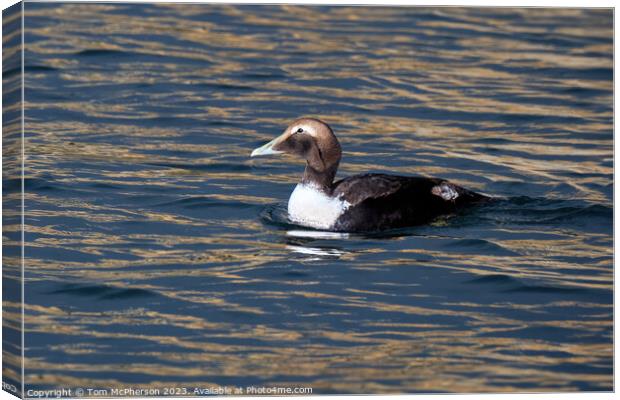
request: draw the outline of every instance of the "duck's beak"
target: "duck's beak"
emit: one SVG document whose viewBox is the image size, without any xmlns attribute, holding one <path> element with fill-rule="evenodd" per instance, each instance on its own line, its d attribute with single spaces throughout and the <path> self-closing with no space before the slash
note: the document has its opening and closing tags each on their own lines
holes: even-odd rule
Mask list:
<svg viewBox="0 0 620 400">
<path fill-rule="evenodd" d="M 252 157 L 257 156 L 265 155 L 280 154 L 285 153 L 282 151 L 276 150 L 277 146 L 283 142 L 288 138 L 288 135 L 285 133 L 262 146 L 253 150 L 250 156 Z"/>
</svg>

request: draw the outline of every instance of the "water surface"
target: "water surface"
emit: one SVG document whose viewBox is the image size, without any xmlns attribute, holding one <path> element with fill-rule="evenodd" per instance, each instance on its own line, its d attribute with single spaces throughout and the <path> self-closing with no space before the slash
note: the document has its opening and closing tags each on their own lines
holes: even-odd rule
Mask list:
<svg viewBox="0 0 620 400">
<path fill-rule="evenodd" d="M 603 9 L 425 8 L 26 3 L 26 306 L 26 388 L 111 387 L 306 386 L 318 393 L 376 393 L 612 390 L 613 202 L 612 11 Z M 369 171 L 442 177 L 501 199 L 494 203 L 420 227 L 368 235 L 325 235 L 288 224 L 285 203 L 303 171 L 303 163 L 290 157 L 249 159 L 250 151 L 279 134 L 291 120 L 307 114 L 329 121 L 345 150 L 338 177 Z M 18 304 L 5 304 L 5 311 L 18 318 Z"/>
</svg>

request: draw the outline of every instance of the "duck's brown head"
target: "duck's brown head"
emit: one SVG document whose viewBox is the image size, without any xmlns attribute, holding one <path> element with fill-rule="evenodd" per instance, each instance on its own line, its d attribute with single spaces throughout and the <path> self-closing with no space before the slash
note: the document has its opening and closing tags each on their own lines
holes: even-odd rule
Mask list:
<svg viewBox="0 0 620 400">
<path fill-rule="evenodd" d="M 294 155 L 306 159 L 307 165 L 302 182 L 315 185 L 321 188 L 328 188 L 331 184 L 336 173 L 341 156 L 341 147 L 331 128 L 325 123 L 315 118 L 300 118 L 291 123 L 280 136 L 253 151 L 251 157 L 262 155 L 279 154 L 285 153 Z"/>
</svg>

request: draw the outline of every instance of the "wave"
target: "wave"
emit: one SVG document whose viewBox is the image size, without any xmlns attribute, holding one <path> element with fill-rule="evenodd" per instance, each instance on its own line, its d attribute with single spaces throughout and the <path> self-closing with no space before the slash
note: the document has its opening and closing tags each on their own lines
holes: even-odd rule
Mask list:
<svg viewBox="0 0 620 400">
<path fill-rule="evenodd" d="M 113 300 L 155 296 L 154 292 L 148 290 L 137 288 L 121 288 L 100 284 L 65 284 L 62 288 L 49 292 L 51 294 L 63 294 L 82 297 L 95 297 L 101 300 Z"/>
</svg>

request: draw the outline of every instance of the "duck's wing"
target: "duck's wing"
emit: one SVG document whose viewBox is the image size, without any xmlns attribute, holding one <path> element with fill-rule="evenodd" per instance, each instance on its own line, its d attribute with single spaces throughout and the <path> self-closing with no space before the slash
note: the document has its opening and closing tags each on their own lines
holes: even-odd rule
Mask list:
<svg viewBox="0 0 620 400">
<path fill-rule="evenodd" d="M 445 180 L 436 178 L 403 176 L 382 174 L 362 174 L 342 179 L 334 184 L 332 195 L 347 201 L 352 207 L 368 200 L 383 199 L 397 195 L 405 194 L 416 197 L 420 200 L 426 198 L 437 201 L 441 200 L 455 204 L 463 204 L 488 199 L 488 197 L 469 190 Z"/>
<path fill-rule="evenodd" d="M 411 177 L 381 174 L 363 174 L 346 178 L 335 183 L 332 192 L 333 196 L 345 200 L 352 206 L 358 205 L 365 201 L 383 199 L 405 192 L 422 196 L 442 196 L 438 189 L 433 190 L 433 188 L 443 185 L 448 189 L 450 184 L 440 179 L 420 177 Z"/>
</svg>

